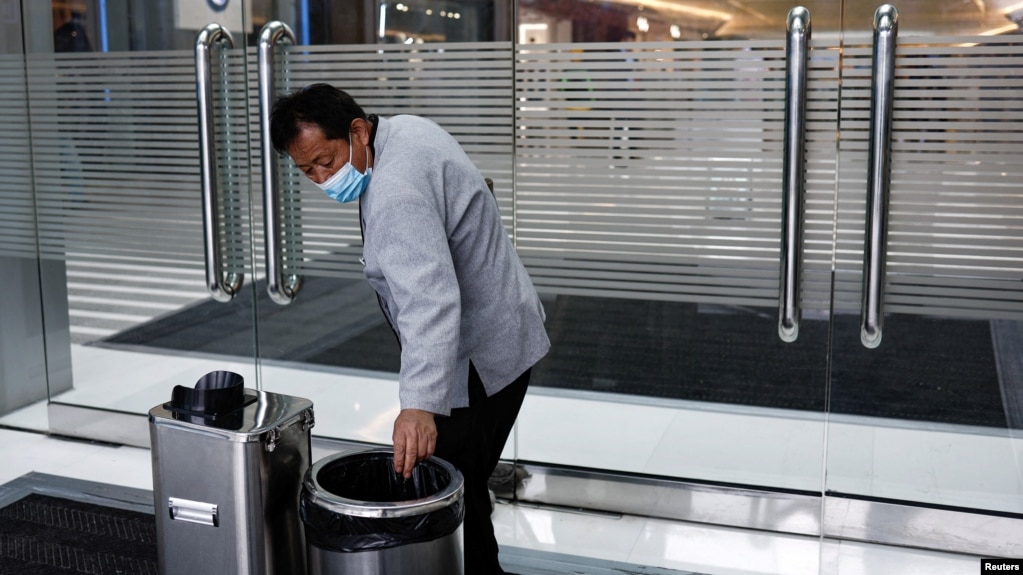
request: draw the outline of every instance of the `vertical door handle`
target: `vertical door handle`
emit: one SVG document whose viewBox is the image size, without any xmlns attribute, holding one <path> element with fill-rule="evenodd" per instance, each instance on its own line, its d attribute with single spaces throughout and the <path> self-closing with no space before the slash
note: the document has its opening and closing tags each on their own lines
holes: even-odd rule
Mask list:
<svg viewBox="0 0 1023 575">
<path fill-rule="evenodd" d="M 223 260 L 220 249 L 221 239 L 217 186 L 217 167 L 215 144 L 211 55 L 214 44 L 221 40 L 230 48 L 234 47 L 233 38 L 228 30 L 216 23 L 207 25 L 198 35 L 195 46 L 195 56 L 199 129 L 201 184 L 203 203 L 203 224 L 207 290 L 214 300 L 221 302 L 230 302 L 240 289 L 243 281 L 243 274 L 222 272 Z"/>
<path fill-rule="evenodd" d="M 896 8 L 887 4 L 876 9 L 874 20 L 874 44 L 873 49 L 867 192 L 867 207 L 864 250 L 863 284 L 861 310 L 861 343 L 868 348 L 877 348 L 881 343 L 883 327 L 883 307 L 886 261 L 887 223 L 890 186 L 890 161 L 896 43 L 898 14 Z"/>
<path fill-rule="evenodd" d="M 796 7 L 789 12 L 787 23 L 786 103 L 785 108 L 781 263 L 778 332 L 782 341 L 791 342 L 797 340 L 801 315 L 800 299 L 801 277 L 801 253 L 803 241 L 803 207 L 805 191 L 804 165 L 805 161 L 806 89 L 807 84 L 810 29 L 810 13 L 806 8 Z"/>
<path fill-rule="evenodd" d="M 283 265 L 281 219 L 281 194 L 279 189 L 277 156 L 272 144 L 270 134 L 270 117 L 274 100 L 273 50 L 278 42 L 285 39 L 295 44 L 295 36 L 287 25 L 279 21 L 268 22 L 260 31 L 258 46 L 258 92 L 260 116 L 260 136 L 262 151 L 261 155 L 264 211 L 264 234 L 266 249 L 267 292 L 273 302 L 282 305 L 289 304 L 296 296 L 301 286 L 301 277 L 295 274 L 284 276 Z"/>
</svg>

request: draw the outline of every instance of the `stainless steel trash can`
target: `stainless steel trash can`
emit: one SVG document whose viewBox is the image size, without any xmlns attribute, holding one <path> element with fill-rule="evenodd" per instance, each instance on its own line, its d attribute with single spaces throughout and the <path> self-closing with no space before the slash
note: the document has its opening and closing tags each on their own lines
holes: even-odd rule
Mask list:
<svg viewBox="0 0 1023 575">
<path fill-rule="evenodd" d="M 198 382 L 194 391 L 177 385 L 171 402 L 154 407 L 149 413 L 151 438 L 159 570 L 162 575 L 240 574 L 292 575 L 305 573 L 305 544 L 298 509 L 303 478 L 311 462 L 310 428 L 314 425 L 312 402 L 306 399 L 244 388 L 241 376 L 228 372 L 212 372 Z"/>
<path fill-rule="evenodd" d="M 447 462 L 435 457 L 418 464 L 411 479 L 407 480 L 394 472 L 392 450 L 379 449 L 351 454 L 337 454 L 323 458 L 312 466 L 306 474 L 301 497 L 301 517 L 305 529 L 309 575 L 462 575 L 464 571 L 462 524 L 464 516 L 464 481 L 460 472 Z"/>
</svg>

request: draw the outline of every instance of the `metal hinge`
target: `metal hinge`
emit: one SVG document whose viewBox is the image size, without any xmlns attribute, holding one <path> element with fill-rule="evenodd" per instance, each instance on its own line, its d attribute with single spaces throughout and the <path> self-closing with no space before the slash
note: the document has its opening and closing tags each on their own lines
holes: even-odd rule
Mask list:
<svg viewBox="0 0 1023 575">
<path fill-rule="evenodd" d="M 269 430 L 267 434 L 265 446 L 265 450 L 268 452 L 273 452 L 277 447 L 278 442 L 280 438 L 280 432 L 278 428 L 274 428 Z"/>
</svg>

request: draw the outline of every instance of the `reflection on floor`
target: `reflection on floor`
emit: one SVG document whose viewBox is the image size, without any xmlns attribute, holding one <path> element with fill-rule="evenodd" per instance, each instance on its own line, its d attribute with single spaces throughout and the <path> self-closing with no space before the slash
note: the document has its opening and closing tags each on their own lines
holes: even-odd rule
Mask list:
<svg viewBox="0 0 1023 575">
<path fill-rule="evenodd" d="M 802 537 L 638 517 L 576 512 L 501 502 L 494 515 L 498 537 L 512 568 L 523 574 L 544 575 L 579 573 L 602 575 L 614 568 L 623 568 L 615 573 L 664 573 L 669 570 L 717 575 L 759 574 L 798 575 L 824 574 L 829 575 L 972 575 L 978 572 L 979 558 L 910 549 Z M 38 432 L 0 428 L 0 485 L 32 472 L 37 472 L 147 490 L 152 490 L 151 462 L 149 450 L 51 437 Z M 46 405 L 36 404 L 0 419 L 0 425 L 31 429 L 46 429 Z M 569 558 L 574 570 L 552 570 L 551 552 Z M 326 456 L 327 452 L 314 450 L 314 460 Z M 579 564 L 592 566 L 580 572 Z"/>
</svg>

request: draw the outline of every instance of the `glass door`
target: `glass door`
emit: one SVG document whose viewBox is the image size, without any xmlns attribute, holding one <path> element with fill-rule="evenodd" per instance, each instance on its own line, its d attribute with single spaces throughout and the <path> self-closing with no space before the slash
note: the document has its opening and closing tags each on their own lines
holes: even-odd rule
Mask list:
<svg viewBox="0 0 1023 575">
<path fill-rule="evenodd" d="M 841 534 L 869 540 L 883 535 L 906 545 L 911 534 L 926 528 L 947 550 L 1002 556 L 1020 555 L 1019 528 L 1004 523 L 1023 512 L 1023 444 L 1020 439 L 1023 341 L 1023 215 L 1020 190 L 1021 120 L 1012 103 L 1022 96 L 1017 73 L 1021 52 L 1018 6 L 1006 1 L 981 6 L 950 1 L 925 4 L 904 3 L 883 11 L 854 4 L 845 18 L 862 32 L 848 36 L 844 53 L 839 158 L 843 168 L 839 179 L 832 362 L 830 376 L 826 522 L 838 524 L 837 517 L 861 517 L 855 525 L 842 527 Z M 880 32 L 873 35 L 861 23 L 877 21 Z M 867 183 L 850 175 L 868 173 Z"/>
<path fill-rule="evenodd" d="M 521 2 L 517 50 L 516 237 L 520 251 L 547 298 L 548 323 L 555 345 L 539 368 L 518 429 L 518 457 L 528 462 L 525 495 L 546 501 L 689 520 L 715 516 L 714 522 L 808 535 L 818 534 L 817 496 L 823 483 L 835 197 L 841 6 L 832 2 L 809 2 L 801 12 L 792 4 L 717 2 L 690 4 Z M 602 479 L 588 488 L 579 488 L 579 470 Z M 570 473 L 546 467 L 572 465 Z M 814 550 L 817 542 L 796 540 Z M 806 89 L 792 86 L 801 77 Z"/>
<path fill-rule="evenodd" d="M 838 145 L 841 11 L 830 2 L 812 3 L 815 36 L 804 35 L 805 127 L 794 146 L 806 156 L 787 160 L 787 117 L 798 112 L 787 87 L 789 71 L 801 61 L 788 50 L 791 36 L 789 4 L 756 17 L 728 2 L 701 9 L 643 10 L 635 3 L 523 2 L 516 4 L 424 1 L 330 9 L 330 3 L 307 3 L 266 17 L 286 23 L 290 33 L 277 26 L 269 54 L 277 93 L 325 80 L 346 89 L 372 113 L 426 115 L 453 133 L 494 186 L 508 229 L 544 300 L 554 349 L 537 368 L 506 459 L 517 462 L 526 479 L 500 494 L 540 502 L 757 528 L 810 536 L 793 540 L 815 556 L 823 490 Z M 362 274 L 357 206 L 335 204 L 281 158 L 274 181 L 253 183 L 253 189 L 273 189 L 278 202 L 253 204 L 254 222 L 278 220 L 281 227 L 255 233 L 256 270 L 278 269 L 266 281 L 289 289 L 255 293 L 260 381 L 266 390 L 312 398 L 317 410 L 316 436 L 388 445 L 397 406 L 398 347 Z M 793 228 L 794 279 L 782 288 L 784 236 Z M 786 173 L 807 174 L 795 200 L 785 199 Z M 270 234 L 280 234 L 280 261 L 263 260 Z M 249 53 L 250 103 L 261 93 L 251 71 L 263 68 Z M 724 506 L 717 495 L 739 494 Z"/>
<path fill-rule="evenodd" d="M 812 3 L 815 34 L 803 64 L 811 81 L 806 98 L 805 157 L 786 163 L 786 140 L 789 4 L 755 18 L 724 1 L 704 9 L 641 10 L 636 3 L 530 2 L 492 4 L 424 1 L 383 5 L 363 14 L 369 35 L 304 45 L 302 15 L 280 15 L 294 35 L 273 50 L 279 92 L 326 80 L 346 89 L 372 114 L 424 114 L 451 131 L 494 184 L 506 224 L 545 302 L 553 351 L 536 369 L 516 433 L 504 456 L 524 464 L 532 476 L 518 496 L 579 506 L 624 505 L 622 499 L 575 501 L 558 488 L 554 468 L 642 481 L 684 480 L 693 486 L 739 486 L 786 494 L 769 503 L 774 511 L 749 524 L 755 497 L 725 522 L 805 534 L 818 534 L 822 490 L 834 227 L 841 11 L 830 2 Z M 357 208 L 329 201 L 284 159 L 279 167 L 283 245 L 281 284 L 301 277 L 301 287 L 282 304 L 259 297 L 260 374 L 266 389 L 312 398 L 318 409 L 316 435 L 388 445 L 397 404 L 398 347 L 362 274 Z M 782 236 L 788 228 L 799 231 L 793 262 L 801 279 L 782 290 Z M 785 170 L 808 174 L 793 218 L 783 218 Z M 693 506 L 630 509 L 647 514 L 693 512 Z M 779 330 L 782 298 L 796 321 Z"/>
<path fill-rule="evenodd" d="M 600 42 L 570 34 L 572 20 L 526 2 L 518 5 L 520 38 L 508 38 L 498 25 L 511 19 L 499 2 L 485 11 L 476 3 L 408 2 L 366 12 L 370 35 L 334 37 L 324 44 L 302 45 L 303 14 L 291 15 L 292 36 L 274 50 L 277 92 L 324 80 L 342 86 L 374 114 L 414 113 L 429 116 L 454 134 L 494 184 L 510 230 L 546 301 L 554 351 L 537 369 L 510 458 L 632 473 L 775 487 L 811 494 L 820 490 L 829 300 L 830 245 L 834 178 L 822 174 L 808 201 L 823 205 L 819 219 L 808 223 L 803 321 L 797 342 L 782 343 L 777 324 L 785 90 L 785 10 L 778 15 L 775 29 L 746 33 L 750 40 L 706 39 L 694 28 L 673 39 L 670 18 L 647 14 L 657 34 L 640 43 L 609 35 Z M 356 206 L 335 205 L 283 160 L 280 166 L 280 215 L 283 250 L 281 283 L 302 281 L 289 297 L 259 298 L 260 374 L 267 389 L 311 397 L 318 407 L 317 435 L 387 444 L 397 409 L 398 348 L 358 264 L 361 248 Z M 718 446 L 658 441 L 666 433 L 691 434 L 690 427 L 730 430 L 723 441 L 731 450 L 754 438 L 758 446 L 727 458 Z M 584 2 L 577 30 L 587 30 L 586 18 L 613 18 L 628 27 L 637 25 L 634 6 L 586 15 Z M 551 417 L 563 409 L 600 418 L 603 409 L 615 413 L 609 425 L 594 428 L 581 417 Z M 568 35 L 534 45 L 527 35 L 542 23 Z M 833 137 L 835 114 L 816 117 L 815 139 Z M 808 160 L 833 174 L 834 160 L 826 154 Z M 597 432 L 621 433 L 626 441 L 595 440 Z M 835 74 L 835 61 L 822 58 L 817 68 Z M 727 20 L 737 17 L 727 10 L 703 16 Z M 722 125 L 721 115 L 734 108 L 734 119 Z M 580 444 L 605 446 L 601 454 Z M 755 463 L 743 459 L 760 449 Z M 552 420 L 568 427 L 551 431 Z"/>
<path fill-rule="evenodd" d="M 67 385 L 50 387 L 50 427 L 55 432 L 147 445 L 146 419 L 142 416 L 152 407 L 169 400 L 173 385 L 192 385 L 209 370 L 232 369 L 256 386 L 250 211 L 250 161 L 244 53 L 250 25 L 244 2 L 177 3 L 122 1 L 57 0 L 27 5 L 22 21 L 27 38 L 26 77 L 39 258 L 45 268 L 54 268 L 61 280 L 43 285 L 47 321 L 62 320 L 67 338 L 47 337 L 47 356 L 71 358 Z M 212 21 L 226 29 L 209 47 L 211 95 L 208 168 L 201 171 L 195 47 L 199 32 Z M 216 324 L 216 331 L 199 340 L 188 331 L 197 316 Z M 230 346 L 234 353 L 226 359 L 212 343 Z M 209 226 L 204 226 L 204 200 L 209 206 Z M 206 201 L 201 179 L 210 177 Z"/>
</svg>

